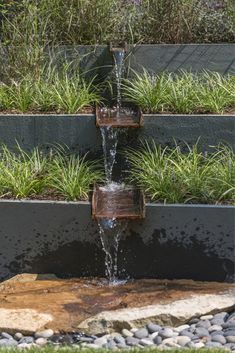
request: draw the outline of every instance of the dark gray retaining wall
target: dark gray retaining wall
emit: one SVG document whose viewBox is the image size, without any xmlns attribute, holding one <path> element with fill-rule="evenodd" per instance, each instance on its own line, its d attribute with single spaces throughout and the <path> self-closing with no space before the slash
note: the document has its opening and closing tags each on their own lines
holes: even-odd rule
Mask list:
<svg viewBox="0 0 235 353">
<path fill-rule="evenodd" d="M 126 57 L 126 67 L 139 72 L 144 68 L 155 73 L 161 72 L 165 70 L 173 72 L 183 69 L 183 70 L 200 71 L 205 70 L 217 71 L 223 74 L 228 73 L 235 74 L 235 44 L 172 44 L 150 45 L 146 44 L 144 45 L 129 45 Z M 62 62 L 68 59 L 74 62 L 82 59 L 81 64 L 84 71 L 95 73 L 102 79 L 108 75 L 112 71 L 113 61 L 107 45 L 102 46 L 61 46 L 54 51 L 54 54 L 50 52 L 50 58 L 54 55 L 56 63 Z"/>
<path fill-rule="evenodd" d="M 95 115 L 33 115 L 0 115 L 0 143 L 4 143 L 10 148 L 14 148 L 17 140 L 24 149 L 29 150 L 37 146 L 48 148 L 54 144 L 66 144 L 72 150 L 78 150 L 83 153 L 89 151 L 92 157 L 103 157 L 101 138 L 99 129 L 95 125 Z M 157 142 L 164 145 L 174 145 L 174 140 L 181 145 L 185 142 L 189 144 L 195 144 L 200 136 L 199 145 L 202 150 L 208 150 L 209 146 L 217 145 L 222 142 L 230 145 L 235 151 L 235 116 L 186 115 L 144 115 L 144 126 L 139 129 L 129 130 L 127 136 L 125 133 L 120 135 L 119 144 L 120 149 L 130 146 L 134 146 L 143 139 L 153 139 Z"/>
<path fill-rule="evenodd" d="M 205 280 L 230 281 L 235 278 L 235 233 L 235 207 L 229 206 L 175 205 L 169 205 L 147 204 L 146 220 L 130 223 L 127 231 L 122 235 L 120 245 L 119 264 L 120 276 L 128 276 L 138 278 L 148 277 L 167 278 L 191 278 L 197 280 Z M 104 276 L 104 256 L 100 243 L 96 221 L 91 219 L 91 205 L 85 202 L 76 203 L 33 201 L 1 201 L 0 203 L 0 278 L 3 279 L 18 273 L 26 272 L 47 273 L 54 273 L 62 277 L 79 276 Z"/>
</svg>

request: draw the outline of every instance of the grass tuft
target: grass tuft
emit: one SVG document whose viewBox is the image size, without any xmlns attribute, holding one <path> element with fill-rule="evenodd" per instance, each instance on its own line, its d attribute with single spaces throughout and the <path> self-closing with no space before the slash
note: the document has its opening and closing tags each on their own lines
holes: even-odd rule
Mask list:
<svg viewBox="0 0 235 353">
<path fill-rule="evenodd" d="M 145 142 L 140 150 L 134 150 L 130 149 L 127 154 L 131 167 L 130 172 L 130 181 L 135 184 L 140 188 L 154 201 L 168 203 L 201 203 L 205 204 L 224 203 L 235 203 L 235 155 L 231 148 L 224 146 L 218 146 L 211 154 L 204 154 L 198 150 L 197 144 L 191 148 L 187 145 L 187 152 L 182 152 L 179 147 L 172 148 L 159 146 L 154 141 L 151 143 Z"/>
</svg>

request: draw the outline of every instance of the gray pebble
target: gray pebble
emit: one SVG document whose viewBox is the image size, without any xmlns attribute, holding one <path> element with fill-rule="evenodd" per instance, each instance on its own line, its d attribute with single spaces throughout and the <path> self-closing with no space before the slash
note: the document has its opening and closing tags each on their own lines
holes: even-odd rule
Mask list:
<svg viewBox="0 0 235 353">
<path fill-rule="evenodd" d="M 8 346 L 10 347 L 11 345 L 11 347 L 19 345 L 18 344 L 18 342 L 16 340 L 12 339 L 2 338 L 4 339 L 0 339 L 0 346 L 8 347 Z"/>
<path fill-rule="evenodd" d="M 140 344 L 144 346 L 152 346 L 154 344 L 152 340 L 147 338 L 143 338 L 145 339 L 141 339 L 139 343 Z"/>
<path fill-rule="evenodd" d="M 235 312 L 234 312 L 229 315 L 228 316 L 226 320 L 228 321 L 235 318 Z"/>
<path fill-rule="evenodd" d="M 203 327 L 197 327 L 195 330 L 195 334 L 200 338 L 204 337 L 209 336 L 209 333 L 207 329 Z"/>
<path fill-rule="evenodd" d="M 224 324 L 224 319 L 222 318 L 212 318 L 214 319 L 210 320 L 211 325 L 220 325 Z"/>
<path fill-rule="evenodd" d="M 125 349 L 126 347 L 126 343 L 117 343 L 117 345 L 116 346 L 121 349 Z"/>
<path fill-rule="evenodd" d="M 187 330 L 182 330 L 184 331 L 181 331 L 179 335 L 182 336 L 186 336 L 190 338 L 194 337 L 194 334 L 191 332 Z"/>
<path fill-rule="evenodd" d="M 225 329 L 230 328 L 233 328 L 235 331 L 235 321 L 233 320 L 229 320 L 231 321 L 228 321 L 220 325 Z"/>
<path fill-rule="evenodd" d="M 214 331 L 209 334 L 213 337 L 215 335 L 220 335 L 224 336 L 224 331 Z"/>
<path fill-rule="evenodd" d="M 162 338 L 159 336 L 157 336 L 153 338 L 153 342 L 157 345 L 160 345 L 162 342 Z"/>
<path fill-rule="evenodd" d="M 118 344 L 122 344 L 126 345 L 125 340 L 125 338 L 120 335 L 116 335 L 118 336 L 114 336 L 114 338 L 113 338 L 116 343 Z"/>
<path fill-rule="evenodd" d="M 208 320 L 201 320 L 196 324 L 196 328 L 201 327 L 208 329 L 211 325 L 210 321 Z"/>
<path fill-rule="evenodd" d="M 96 349 L 100 349 L 100 346 L 97 345 L 93 343 L 87 343 L 85 347 L 87 348 Z"/>
<path fill-rule="evenodd" d="M 34 343 L 34 338 L 30 336 L 24 336 L 26 337 L 22 337 L 19 342 L 19 344 L 24 343 L 29 344 Z"/>
<path fill-rule="evenodd" d="M 228 343 L 234 343 L 235 345 L 235 335 L 233 336 L 226 336 L 226 339 Z"/>
<path fill-rule="evenodd" d="M 79 342 L 89 343 L 93 343 L 94 339 L 91 337 L 80 337 L 79 340 Z"/>
<path fill-rule="evenodd" d="M 101 347 L 105 344 L 107 344 L 107 339 L 104 335 L 103 337 L 98 337 L 100 338 L 95 339 L 93 343 L 96 345 L 99 345 L 97 346 Z"/>
<path fill-rule="evenodd" d="M 134 337 L 139 338 L 137 339 L 142 339 L 148 337 L 149 332 L 148 331 L 146 328 L 141 328 L 143 329 L 139 329 L 134 333 Z"/>
<path fill-rule="evenodd" d="M 173 331 L 171 328 L 163 328 L 163 329 L 159 331 L 158 335 L 165 339 L 166 338 L 170 338 L 174 336 L 174 332 Z"/>
<path fill-rule="evenodd" d="M 162 328 L 162 327 L 156 324 L 151 323 L 146 326 L 149 332 L 150 333 L 159 332 Z"/>
<path fill-rule="evenodd" d="M 111 340 L 107 342 L 106 347 L 108 349 L 112 349 L 116 348 L 116 344 L 114 340 Z"/>
<path fill-rule="evenodd" d="M 228 336 L 235 336 L 235 330 L 229 330 L 231 329 L 224 331 L 224 335 L 225 337 Z"/>
<path fill-rule="evenodd" d="M 194 318 L 189 321 L 189 325 L 196 324 L 201 320 L 197 318 Z"/>
<path fill-rule="evenodd" d="M 218 342 L 222 344 L 222 345 L 225 344 L 226 344 L 226 340 L 224 336 L 220 335 L 213 335 L 212 338 L 213 343 L 214 342 Z"/>
<path fill-rule="evenodd" d="M 126 344 L 130 346 L 137 346 L 139 343 L 139 339 L 138 339 L 134 337 L 126 337 Z"/>
<path fill-rule="evenodd" d="M 211 348 L 222 347 L 221 343 L 217 342 L 209 341 L 211 342 L 207 342 L 205 345 L 205 347 Z"/>
<path fill-rule="evenodd" d="M 2 332 L 1 334 L 2 338 L 11 339 L 13 339 L 13 337 L 9 334 L 5 332 Z"/>
<path fill-rule="evenodd" d="M 221 331 L 222 331 L 222 326 L 218 325 L 212 325 L 212 326 L 208 328 L 208 332 Z"/>
</svg>

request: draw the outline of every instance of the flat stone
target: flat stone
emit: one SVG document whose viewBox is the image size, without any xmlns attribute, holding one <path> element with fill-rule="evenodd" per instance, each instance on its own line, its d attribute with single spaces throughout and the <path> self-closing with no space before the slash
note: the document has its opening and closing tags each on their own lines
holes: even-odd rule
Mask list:
<svg viewBox="0 0 235 353">
<path fill-rule="evenodd" d="M 100 349 L 100 346 L 93 343 L 88 343 L 84 346 L 87 348 L 94 349 Z"/>
<path fill-rule="evenodd" d="M 229 343 L 235 343 L 235 335 L 233 336 L 226 336 L 226 341 Z"/>
<path fill-rule="evenodd" d="M 213 335 L 212 338 L 213 343 L 214 342 L 218 342 L 222 344 L 222 345 L 225 344 L 226 344 L 226 340 L 224 336 L 220 335 Z"/>
<path fill-rule="evenodd" d="M 116 343 L 119 344 L 125 344 L 125 338 L 120 335 L 115 335 L 117 336 L 113 336 L 115 337 L 113 338 Z"/>
<path fill-rule="evenodd" d="M 179 336 L 178 338 L 177 336 L 176 343 L 183 347 L 192 340 L 187 336 Z"/>
<path fill-rule="evenodd" d="M 34 338 L 31 336 L 24 336 L 26 337 L 22 337 L 19 342 L 20 344 L 23 343 L 29 344 L 34 343 Z"/>
<path fill-rule="evenodd" d="M 201 295 L 195 294 L 189 298 L 182 300 L 174 300 L 170 303 L 150 305 L 145 307 L 120 309 L 115 311 L 105 311 L 83 321 L 78 327 L 79 329 L 88 333 L 102 334 L 108 331 L 117 331 L 119 327 L 125 326 L 130 328 L 135 327 L 142 327 L 146 325 L 151 321 L 154 321 L 158 324 L 164 326 L 178 326 L 187 322 L 192 318 L 201 314 L 206 314 L 211 311 L 218 310 L 227 310 L 233 307 L 235 293 L 233 285 L 233 290 L 228 291 L 226 294 L 221 292 L 218 294 L 207 294 Z M 201 320 L 200 326 L 207 327 L 211 326 L 209 320 Z"/>
<path fill-rule="evenodd" d="M 35 331 L 37 331 L 53 320 L 53 317 L 49 314 L 37 312 L 36 310 L 30 309 L 6 309 L 0 308 L 0 331 L 5 331 L 13 333 L 20 331 L 24 334 L 34 334 Z"/>
<path fill-rule="evenodd" d="M 36 338 L 49 338 L 53 336 L 54 335 L 54 331 L 50 329 L 46 329 L 48 330 L 38 331 L 36 332 L 35 335 Z"/>
<path fill-rule="evenodd" d="M 12 335 L 9 334 L 5 332 L 2 332 L 1 334 L 2 338 L 11 339 L 13 339 Z"/>
<path fill-rule="evenodd" d="M 188 330 L 185 330 L 181 331 L 179 335 L 182 336 L 186 336 L 190 338 L 193 338 L 194 336 L 194 334 Z"/>
<path fill-rule="evenodd" d="M 231 328 L 235 329 L 235 320 L 231 319 L 233 320 L 230 320 L 220 325 L 225 329 L 230 328 Z"/>
<path fill-rule="evenodd" d="M 148 337 L 149 332 L 148 331 L 146 328 L 141 328 L 143 329 L 140 329 L 135 332 L 134 333 L 134 337 L 139 338 L 137 339 L 142 339 Z"/>
</svg>

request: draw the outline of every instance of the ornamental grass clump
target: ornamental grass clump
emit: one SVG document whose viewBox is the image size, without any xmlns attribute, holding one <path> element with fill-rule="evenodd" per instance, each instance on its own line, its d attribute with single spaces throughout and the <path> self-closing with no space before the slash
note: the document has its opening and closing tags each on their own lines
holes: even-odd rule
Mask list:
<svg viewBox="0 0 235 353">
<path fill-rule="evenodd" d="M 59 71 L 53 70 L 46 70 L 37 81 L 29 75 L 17 80 L 12 80 L 6 84 L 0 83 L 0 110 L 12 111 L 21 113 L 32 112 L 50 112 L 74 114 L 79 112 L 87 108 L 92 109 L 95 104 L 100 102 L 100 96 L 98 92 L 98 86 L 94 87 L 93 80 L 86 81 L 79 72 L 70 72 L 67 68 Z"/>
<path fill-rule="evenodd" d="M 135 74 L 133 80 L 125 80 L 123 84 L 123 94 L 126 100 L 133 103 L 141 108 L 144 113 L 173 113 L 177 114 L 210 113 L 222 114 L 227 112 L 234 111 L 235 107 L 235 78 L 231 75 L 222 75 L 216 72 L 203 72 L 199 74 L 194 74 L 190 72 L 182 71 L 178 73 L 149 74 L 145 69 L 142 74 Z"/>
<path fill-rule="evenodd" d="M 88 195 L 94 183 L 103 179 L 103 173 L 98 163 L 89 161 L 84 157 L 66 154 L 64 149 L 60 148 L 52 151 L 49 155 L 44 155 L 37 147 L 30 153 L 25 152 L 18 146 L 16 152 L 10 151 L 6 146 L 2 146 L 0 157 L 0 198 L 15 198 L 17 199 L 28 198 L 51 199 L 82 200 L 88 199 Z"/>
<path fill-rule="evenodd" d="M 134 183 L 144 191 L 150 198 L 153 201 L 168 203 L 201 203 L 205 204 L 228 203 L 235 203 L 235 156 L 233 151 L 229 147 L 221 146 L 215 148 L 213 152 L 207 154 L 200 152 L 197 145 L 191 148 L 187 146 L 187 152 L 182 152 L 179 147 L 172 148 L 168 147 L 163 148 L 154 142 L 151 143 L 145 142 L 140 150 L 129 150 L 127 154 L 131 166 L 130 173 L 130 181 Z"/>
<path fill-rule="evenodd" d="M 42 193 L 47 183 L 47 175 L 46 171 L 47 167 L 47 159 L 41 154 L 37 148 L 31 153 L 27 153 L 18 146 L 17 153 L 12 152 L 4 145 L 1 152 L 0 168 L 0 189 L 1 197 L 6 196 L 16 198 L 24 198 L 28 197 Z"/>
<path fill-rule="evenodd" d="M 50 181 L 49 184 L 50 188 L 54 190 L 56 194 L 65 198 L 66 199 L 74 201 L 79 200 L 84 200 L 88 199 L 89 194 L 91 185 L 97 182 L 102 181 L 104 177 L 102 173 L 99 168 L 99 164 L 96 162 L 92 162 L 86 161 L 85 157 L 75 156 L 76 155 L 69 156 L 64 152 L 67 152 L 62 150 L 55 155 L 51 164 L 49 173 L 50 177 Z"/>
</svg>

